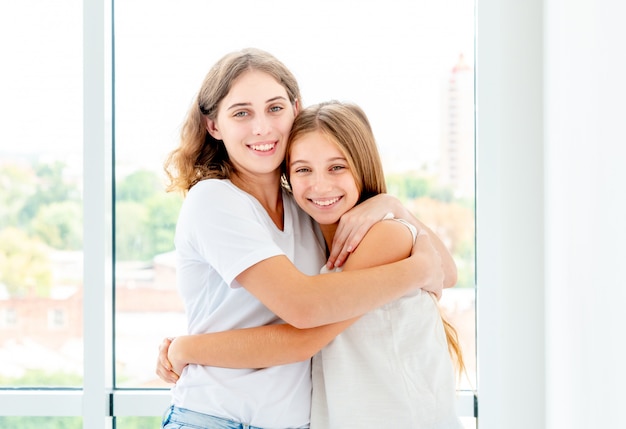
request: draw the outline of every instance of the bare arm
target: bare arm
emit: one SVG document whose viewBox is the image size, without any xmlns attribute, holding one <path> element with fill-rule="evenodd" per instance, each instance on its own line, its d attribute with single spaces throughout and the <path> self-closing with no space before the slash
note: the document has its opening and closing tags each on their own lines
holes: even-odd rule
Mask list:
<svg viewBox="0 0 626 429">
<path fill-rule="evenodd" d="M 298 328 L 311 328 L 357 317 L 371 310 L 400 297 L 413 290 L 438 284 L 441 290 L 441 283 L 438 279 L 440 270 L 441 258 L 434 249 L 428 252 L 415 252 L 408 258 L 395 262 L 375 267 L 314 276 L 307 276 L 298 271 L 285 256 L 272 257 L 258 263 L 244 271 L 236 278 L 244 287 L 284 321 Z"/>
<path fill-rule="evenodd" d="M 181 336 L 173 339 L 165 339 L 161 345 L 157 366 L 157 375 L 166 382 L 176 382 L 178 375 L 187 364 L 193 364 L 229 368 L 262 368 L 292 363 L 307 360 L 329 343 L 335 337 L 358 319 L 358 318 L 310 329 L 299 329 L 287 324 L 271 325 L 213 333 Z"/>
<path fill-rule="evenodd" d="M 215 333 L 177 337 L 171 344 L 169 338 L 163 341 L 157 363 L 157 373 L 162 380 L 169 382 L 176 382 L 181 371 L 188 363 L 235 368 L 257 368 L 291 363 L 308 359 L 327 344 L 336 336 L 358 319 L 354 318 L 346 321 L 309 329 L 298 329 L 288 325 L 274 325 Z M 394 222 L 385 222 L 374 227 L 364 240 L 362 246 L 350 258 L 344 270 L 357 270 L 406 258 L 411 250 L 410 236 L 405 226 Z M 413 253 L 433 254 L 435 251 L 426 235 L 421 235 L 416 243 Z M 436 273 L 432 278 L 442 280 L 442 274 L 436 262 L 430 270 Z"/>
<path fill-rule="evenodd" d="M 429 228 L 420 221 L 396 198 L 387 194 L 379 194 L 358 205 L 343 215 L 333 241 L 332 251 L 327 266 L 341 266 L 346 260 L 349 254 L 355 250 L 371 226 L 378 222 L 389 212 L 393 213 L 395 217 L 405 219 L 417 227 L 419 231 L 423 230 L 427 232 L 435 248 L 441 256 L 444 273 L 443 288 L 453 287 L 457 282 L 457 267 L 448 249 L 438 236 Z M 439 295 L 439 290 L 428 290 Z"/>
</svg>

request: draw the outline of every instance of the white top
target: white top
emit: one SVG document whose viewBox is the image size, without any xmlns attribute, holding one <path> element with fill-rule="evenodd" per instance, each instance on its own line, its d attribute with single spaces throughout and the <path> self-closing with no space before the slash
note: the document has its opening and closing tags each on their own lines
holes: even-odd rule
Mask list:
<svg viewBox="0 0 626 429">
<path fill-rule="evenodd" d="M 279 230 L 258 201 L 226 180 L 204 180 L 194 185 L 185 198 L 178 220 L 175 239 L 177 258 L 177 283 L 185 306 L 189 333 L 194 334 L 258 326 L 283 322 L 234 280 L 241 272 L 260 261 L 276 255 L 286 255 L 304 274 L 315 275 L 326 259 L 320 235 L 309 216 L 299 209 L 290 194 L 283 192 L 284 217 L 284 231 Z M 310 360 L 303 362 L 264 369 L 230 369 L 192 365 L 187 366 L 172 391 L 174 405 L 187 409 L 265 428 L 291 428 L 308 427 L 311 397 Z"/>
<path fill-rule="evenodd" d="M 458 429 L 462 427 L 455 411 L 456 399 L 455 376 L 440 313 L 435 298 L 427 292 L 419 291 L 405 296 L 363 316 L 313 357 L 313 397 L 311 421 L 311 429 L 389 428 Z"/>
</svg>

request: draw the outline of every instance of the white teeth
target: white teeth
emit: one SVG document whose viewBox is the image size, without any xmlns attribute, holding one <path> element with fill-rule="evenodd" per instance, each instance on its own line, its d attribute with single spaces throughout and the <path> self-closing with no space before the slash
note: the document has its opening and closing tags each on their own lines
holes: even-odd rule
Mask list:
<svg viewBox="0 0 626 429">
<path fill-rule="evenodd" d="M 249 146 L 254 150 L 259 151 L 268 151 L 274 148 L 275 144 L 264 144 L 260 145 L 253 145 Z"/>
<path fill-rule="evenodd" d="M 328 200 L 310 200 L 317 205 L 324 206 L 328 206 L 333 204 L 337 202 L 340 199 L 338 197 Z"/>
</svg>

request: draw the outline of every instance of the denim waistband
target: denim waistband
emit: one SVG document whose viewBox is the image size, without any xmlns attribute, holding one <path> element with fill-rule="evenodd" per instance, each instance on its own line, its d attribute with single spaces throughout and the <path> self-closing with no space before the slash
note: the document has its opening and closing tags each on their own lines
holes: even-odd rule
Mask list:
<svg viewBox="0 0 626 429">
<path fill-rule="evenodd" d="M 166 429 L 169 423 L 178 424 L 191 428 L 198 429 L 264 429 L 259 427 L 237 422 L 227 419 L 209 415 L 178 407 L 171 405 L 164 415 L 162 423 L 162 428 Z"/>
</svg>

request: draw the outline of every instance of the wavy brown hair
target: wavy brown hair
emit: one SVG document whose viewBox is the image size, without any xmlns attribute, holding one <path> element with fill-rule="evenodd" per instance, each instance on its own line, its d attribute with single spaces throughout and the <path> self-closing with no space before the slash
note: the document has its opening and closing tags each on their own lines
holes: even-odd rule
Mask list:
<svg viewBox="0 0 626 429">
<path fill-rule="evenodd" d="M 206 130 L 206 118 L 215 120 L 221 102 L 228 94 L 235 80 L 247 71 L 261 71 L 275 78 L 285 89 L 292 104 L 301 99 L 300 91 L 296 78 L 284 64 L 267 52 L 253 48 L 232 52 L 221 58 L 208 72 L 194 101 L 189 109 L 181 130 L 180 143 L 168 156 L 164 164 L 164 169 L 168 179 L 167 191 L 180 191 L 184 194 L 199 181 L 210 178 L 226 179 L 231 177 L 234 170 L 223 142 L 212 137 Z"/>
</svg>

